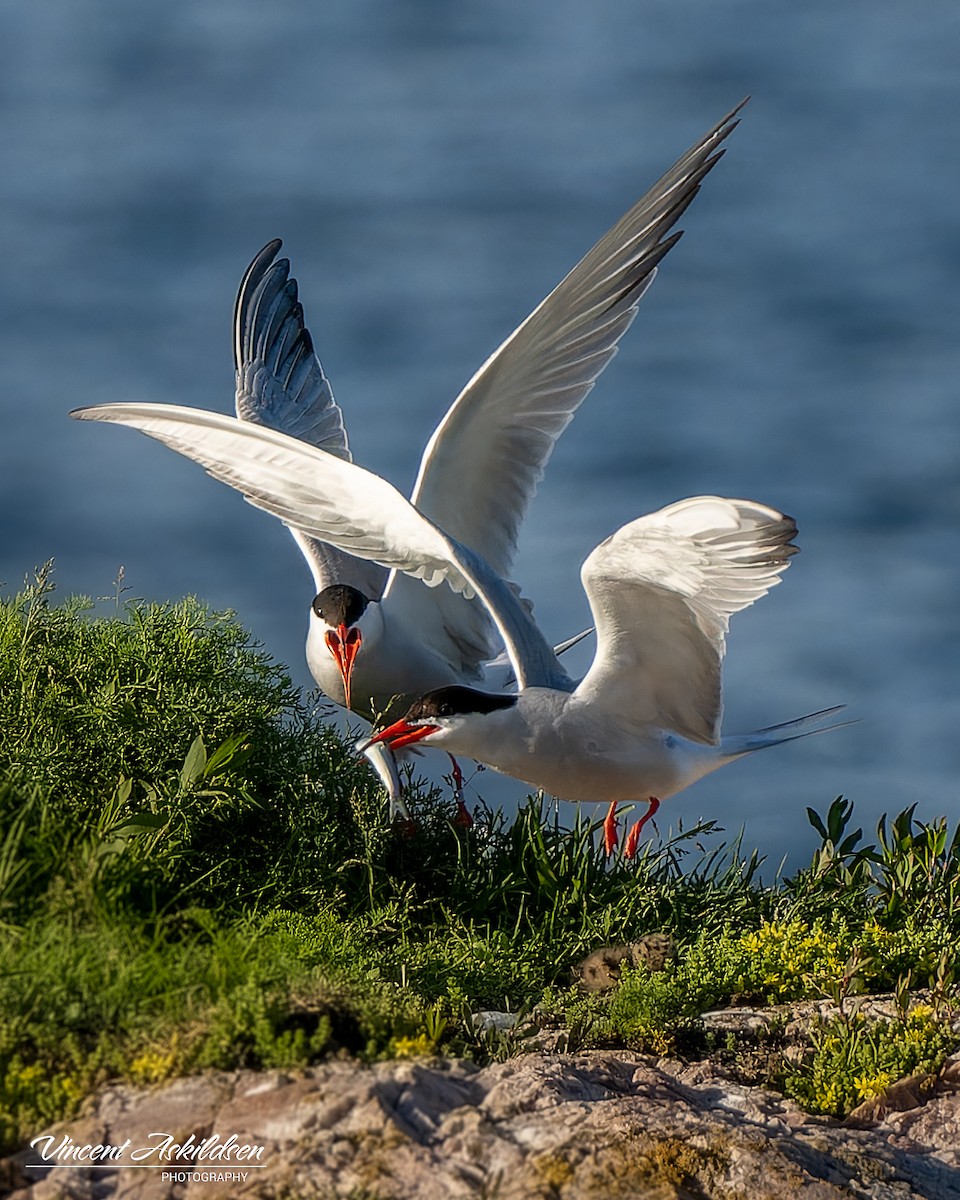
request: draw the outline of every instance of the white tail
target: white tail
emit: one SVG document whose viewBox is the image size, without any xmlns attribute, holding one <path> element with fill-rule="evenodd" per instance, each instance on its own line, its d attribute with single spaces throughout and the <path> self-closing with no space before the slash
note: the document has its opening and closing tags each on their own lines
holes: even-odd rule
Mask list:
<svg viewBox="0 0 960 1200">
<path fill-rule="evenodd" d="M 857 721 L 845 721 L 827 725 L 823 723 L 846 709 L 844 705 L 838 705 L 786 722 L 744 734 L 724 737 L 720 745 L 721 760 L 729 761 L 755 751 L 805 737 L 845 727 Z"/>
</svg>

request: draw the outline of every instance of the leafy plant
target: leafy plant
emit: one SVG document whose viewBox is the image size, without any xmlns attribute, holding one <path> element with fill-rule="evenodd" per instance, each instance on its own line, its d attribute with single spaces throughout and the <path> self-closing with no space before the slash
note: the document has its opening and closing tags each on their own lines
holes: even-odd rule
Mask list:
<svg viewBox="0 0 960 1200">
<path fill-rule="evenodd" d="M 891 1074 L 936 1061 L 956 1040 L 945 1023 L 955 995 L 960 837 L 942 818 L 924 824 L 913 806 L 880 825 L 875 843 L 866 843 L 844 799 L 810 820 L 821 841 L 809 866 L 773 886 L 760 881 L 761 860 L 709 822 L 645 843 L 635 860 L 605 858 L 597 823 L 574 813 L 570 827 L 539 795 L 528 798 L 513 822 L 480 804 L 471 829 L 458 826 L 451 797 L 416 783 L 409 797 L 414 829 L 392 829 L 377 781 L 329 724 L 320 698 L 304 696 L 228 614 L 211 612 L 196 600 L 157 606 L 120 598 L 105 617 L 80 597 L 54 606 L 49 571 L 0 607 L 0 1134 L 8 1145 L 71 1113 L 91 1090 L 116 1077 L 147 1084 L 206 1066 L 299 1066 L 340 1051 L 373 1058 L 450 1052 L 481 1059 L 518 1053 L 537 1022 L 551 1025 L 566 1046 L 629 1045 L 657 1052 L 702 1048 L 700 1012 L 729 1002 L 831 997 L 841 1005 L 842 1027 L 819 1027 L 801 1064 L 781 1081 L 817 1111 L 844 1111 Z M 678 959 L 660 973 L 626 968 L 614 994 L 585 996 L 571 986 L 572 965 L 598 947 L 663 930 L 678 942 Z M 860 1025 L 848 1008 L 860 990 L 909 986 L 938 997 L 933 1017 L 906 1003 L 888 1031 Z M 505 1009 L 518 1017 L 507 1030 L 484 1030 L 474 1018 L 480 1009 Z"/>
<path fill-rule="evenodd" d="M 926 1005 L 916 1005 L 909 1012 L 900 1014 L 895 1019 L 869 1022 L 861 1012 L 815 1024 L 811 1034 L 811 1046 L 800 1065 L 785 1072 L 783 1089 L 807 1110 L 837 1117 L 845 1116 L 862 1101 L 880 1096 L 892 1084 L 903 1077 L 937 1071 L 957 1043 L 957 1038 L 946 1021 Z"/>
</svg>

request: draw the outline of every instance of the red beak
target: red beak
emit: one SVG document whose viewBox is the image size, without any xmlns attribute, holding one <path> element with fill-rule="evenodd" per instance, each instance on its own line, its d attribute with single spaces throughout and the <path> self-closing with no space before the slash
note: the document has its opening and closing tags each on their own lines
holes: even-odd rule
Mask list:
<svg viewBox="0 0 960 1200">
<path fill-rule="evenodd" d="M 362 641 L 362 636 L 358 628 L 340 624 L 336 631 L 328 631 L 324 639 L 340 670 L 343 681 L 346 707 L 351 709 L 351 681 L 354 662 Z"/>
<path fill-rule="evenodd" d="M 392 751 L 414 743 L 439 730 L 439 726 L 427 724 L 419 725 L 410 724 L 402 718 L 396 722 L 373 736 L 363 747 L 363 750 L 376 743 L 386 742 Z"/>
</svg>

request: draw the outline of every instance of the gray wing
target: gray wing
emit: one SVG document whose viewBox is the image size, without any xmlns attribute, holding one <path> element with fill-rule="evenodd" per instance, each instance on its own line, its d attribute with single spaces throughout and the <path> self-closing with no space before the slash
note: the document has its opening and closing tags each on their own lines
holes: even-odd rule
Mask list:
<svg viewBox="0 0 960 1200">
<path fill-rule="evenodd" d="M 276 259 L 283 243 L 275 238 L 258 253 L 248 268 L 239 287 L 234 314 L 234 353 L 236 372 L 236 410 L 238 418 L 282 432 L 350 462 L 351 456 L 341 410 L 314 350 L 311 335 L 306 328 L 296 280 L 289 276 L 289 259 Z M 388 576 L 381 568 L 346 554 L 295 529 L 290 529 L 309 564 L 317 592 L 332 583 L 350 584 L 374 600 L 381 596 Z"/>
<path fill-rule="evenodd" d="M 682 234 L 669 232 L 699 191 L 702 180 L 724 153 L 718 148 L 736 126 L 740 105 L 687 151 L 613 227 L 481 367 L 454 402 L 425 449 L 411 501 L 458 541 L 475 549 L 503 578 L 511 575 L 520 526 L 557 441 L 613 356 L 662 260 Z M 447 593 L 434 597 L 443 610 L 434 625 L 491 652 L 495 649 L 485 611 Z M 389 586 L 396 603 L 421 604 L 408 578 L 396 577 Z"/>
<path fill-rule="evenodd" d="M 751 501 L 696 496 L 625 525 L 592 552 L 583 565 L 581 576 L 598 631 L 595 661 L 576 691 L 622 726 L 667 729 L 700 743 L 715 744 L 719 739 L 721 712 L 721 667 L 729 616 L 753 603 L 776 584 L 797 548 L 790 543 L 797 533 L 794 520 L 784 514 Z"/>
<path fill-rule="evenodd" d="M 111 422 L 134 427 L 201 464 L 211 475 L 237 489 L 252 504 L 278 517 L 284 523 L 343 551 L 421 580 L 420 593 L 426 598 L 443 583 L 486 606 L 503 641 L 520 686 L 548 686 L 572 690 L 568 676 L 513 587 L 470 550 L 459 544 L 418 512 L 394 487 L 378 476 L 288 435 L 222 414 L 169 405 L 135 403 L 98 406 L 76 410 L 70 415 L 78 419 Z M 418 616 L 410 633 L 420 637 L 430 608 Z"/>
<path fill-rule="evenodd" d="M 735 127 L 737 108 L 685 153 L 589 252 L 477 372 L 450 408 L 425 449 L 411 502 L 460 541 L 478 551 L 500 574 L 509 575 L 522 520 L 557 440 L 615 352 L 617 344 L 636 316 L 638 303 L 652 281 L 656 266 L 682 234 L 666 236 L 699 191 L 701 181 L 723 154 L 717 148 Z"/>
</svg>

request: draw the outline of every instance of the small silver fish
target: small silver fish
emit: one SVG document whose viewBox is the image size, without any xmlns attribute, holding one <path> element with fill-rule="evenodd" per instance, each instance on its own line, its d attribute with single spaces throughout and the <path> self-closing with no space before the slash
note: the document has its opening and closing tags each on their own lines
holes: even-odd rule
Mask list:
<svg viewBox="0 0 960 1200">
<path fill-rule="evenodd" d="M 403 790 L 395 756 L 387 746 L 381 743 L 364 745 L 369 739 L 365 738 L 357 743 L 357 748 L 369 761 L 383 784 L 388 796 L 388 814 L 391 818 L 398 816 L 409 821 L 410 815 L 402 796 Z"/>
</svg>

